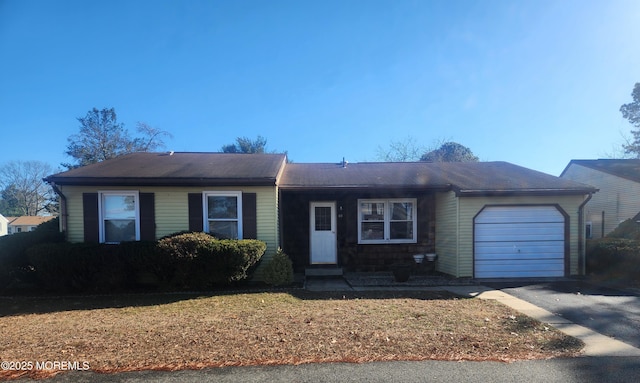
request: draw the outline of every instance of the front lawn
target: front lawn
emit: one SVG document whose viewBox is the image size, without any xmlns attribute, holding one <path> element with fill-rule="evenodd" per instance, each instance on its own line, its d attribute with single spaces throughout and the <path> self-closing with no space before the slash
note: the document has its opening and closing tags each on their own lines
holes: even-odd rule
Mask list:
<svg viewBox="0 0 640 383">
<path fill-rule="evenodd" d="M 579 353 L 582 343 L 493 301 L 459 298 L 444 292 L 313 293 L 301 289 L 287 292 L 246 293 L 199 296 L 182 294 L 49 298 L 0 298 L 0 361 L 65 361 L 88 365 L 92 371 L 109 372 L 154 369 L 168 370 L 226 366 L 292 364 L 323 362 L 361 362 L 395 360 L 492 360 L 505 361 L 574 356 Z M 56 372 L 32 369 L 26 371 L 0 370 L 0 379 L 24 375 L 46 376 Z"/>
</svg>

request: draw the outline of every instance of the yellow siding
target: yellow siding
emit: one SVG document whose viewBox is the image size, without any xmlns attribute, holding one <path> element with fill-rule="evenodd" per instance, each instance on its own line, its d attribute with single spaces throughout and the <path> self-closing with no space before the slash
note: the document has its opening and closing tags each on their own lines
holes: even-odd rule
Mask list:
<svg viewBox="0 0 640 383">
<path fill-rule="evenodd" d="M 61 188 L 67 199 L 68 217 L 68 237 L 71 242 L 80 242 L 84 241 L 83 226 L 82 194 L 88 192 L 95 192 L 105 190 L 136 190 L 140 192 L 153 192 L 155 196 L 155 203 L 156 237 L 159 238 L 179 231 L 188 230 L 188 193 L 200 193 L 204 191 L 240 191 L 250 193 L 256 193 L 257 213 L 257 238 L 267 243 L 267 250 L 265 257 L 269 259 L 279 246 L 279 238 L 277 230 L 277 195 L 275 187 L 146 187 L 135 188 L 115 187 L 84 187 L 66 186 Z"/>
<path fill-rule="evenodd" d="M 452 191 L 445 193 L 440 193 L 436 194 L 436 253 L 438 256 L 437 267 L 438 271 L 456 276 L 457 275 L 458 247 L 458 199 Z"/>
<path fill-rule="evenodd" d="M 579 236 L 578 229 L 578 210 L 580 205 L 584 200 L 584 196 L 559 196 L 545 197 L 526 196 L 522 197 L 468 197 L 459 199 L 459 243 L 458 248 L 459 260 L 458 277 L 473 277 L 473 224 L 474 218 L 485 205 L 520 205 L 543 204 L 556 204 L 560 206 L 569 217 L 570 275 L 583 274 L 583 270 L 578 270 L 578 261 L 579 257 L 578 250 Z"/>
<path fill-rule="evenodd" d="M 585 206 L 585 222 L 592 222 L 592 238 L 600 238 L 602 234 L 602 214 L 604 210 L 604 235 L 610 233 L 622 222 L 635 216 L 640 210 L 640 183 L 635 182 L 573 163 L 565 172 L 562 177 L 568 179 L 587 184 L 600 189 Z"/>
<path fill-rule="evenodd" d="M 84 238 L 83 227 L 83 219 L 82 190 L 78 188 L 59 186 L 61 190 L 66 198 L 67 208 L 67 234 L 69 242 L 83 242 Z M 88 192 L 91 190 L 87 189 L 85 190 Z"/>
</svg>

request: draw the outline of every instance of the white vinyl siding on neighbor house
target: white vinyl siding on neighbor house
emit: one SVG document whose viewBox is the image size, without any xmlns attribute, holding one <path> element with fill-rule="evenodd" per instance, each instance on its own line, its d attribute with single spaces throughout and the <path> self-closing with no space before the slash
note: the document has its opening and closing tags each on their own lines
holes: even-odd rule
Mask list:
<svg viewBox="0 0 640 383">
<path fill-rule="evenodd" d="M 591 222 L 591 238 L 597 239 L 611 232 L 622 222 L 633 217 L 640 212 L 640 183 L 577 164 L 571 164 L 562 175 L 563 178 L 594 186 L 599 189 L 585 207 L 584 212 L 584 222 Z"/>
</svg>

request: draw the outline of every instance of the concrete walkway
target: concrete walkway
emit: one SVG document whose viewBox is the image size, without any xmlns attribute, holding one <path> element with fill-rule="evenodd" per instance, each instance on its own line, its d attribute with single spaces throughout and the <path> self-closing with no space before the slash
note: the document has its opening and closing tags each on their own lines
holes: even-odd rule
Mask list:
<svg viewBox="0 0 640 383">
<path fill-rule="evenodd" d="M 457 295 L 475 297 L 480 299 L 495 300 L 521 313 L 551 326 L 568 335 L 581 340 L 586 344 L 583 352 L 583 356 L 615 356 L 640 357 L 640 349 L 634 347 L 618 340 L 605 336 L 590 329 L 576 324 L 530 303 L 500 291 L 483 286 L 473 285 L 457 286 L 453 285 L 441 286 L 351 286 L 343 279 L 338 278 L 334 279 L 310 279 L 305 282 L 305 288 L 311 291 L 371 291 L 375 290 L 398 291 L 416 290 L 431 291 L 449 291 Z"/>
</svg>

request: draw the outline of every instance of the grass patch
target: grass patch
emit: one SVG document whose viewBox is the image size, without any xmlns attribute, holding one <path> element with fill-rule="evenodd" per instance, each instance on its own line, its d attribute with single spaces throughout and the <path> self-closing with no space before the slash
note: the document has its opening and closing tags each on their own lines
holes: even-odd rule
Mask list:
<svg viewBox="0 0 640 383">
<path fill-rule="evenodd" d="M 0 303 L 1 361 L 87 361 L 92 371 L 110 372 L 152 369 L 169 370 L 230 366 L 294 364 L 325 362 L 361 362 L 399 360 L 488 360 L 505 361 L 575 356 L 583 346 L 580 342 L 536 321 L 518 314 L 509 308 L 496 302 L 476 299 L 461 299 L 444 292 L 319 293 L 297 290 L 292 292 L 227 294 L 212 296 L 162 295 L 108 297 L 26 298 L 3 298 Z M 0 371 L 0 379 L 25 375 L 36 377 L 50 375 L 56 371 Z"/>
</svg>

